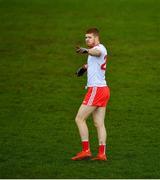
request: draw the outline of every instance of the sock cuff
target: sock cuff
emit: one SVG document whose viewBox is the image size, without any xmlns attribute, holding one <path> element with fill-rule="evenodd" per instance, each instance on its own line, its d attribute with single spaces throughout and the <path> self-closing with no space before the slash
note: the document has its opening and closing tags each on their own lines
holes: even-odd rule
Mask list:
<svg viewBox="0 0 160 180">
<path fill-rule="evenodd" d="M 80 140 L 83 142 L 89 142 L 89 140 L 83 139 L 85 140 Z"/>
</svg>

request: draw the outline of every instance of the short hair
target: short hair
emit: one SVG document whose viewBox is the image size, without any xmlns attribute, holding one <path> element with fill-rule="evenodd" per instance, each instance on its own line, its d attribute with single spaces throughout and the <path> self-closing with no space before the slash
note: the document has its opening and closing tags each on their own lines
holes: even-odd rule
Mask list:
<svg viewBox="0 0 160 180">
<path fill-rule="evenodd" d="M 91 34 L 92 32 L 95 36 L 99 36 L 99 30 L 96 28 L 89 28 L 86 32 L 86 34 Z"/>
</svg>

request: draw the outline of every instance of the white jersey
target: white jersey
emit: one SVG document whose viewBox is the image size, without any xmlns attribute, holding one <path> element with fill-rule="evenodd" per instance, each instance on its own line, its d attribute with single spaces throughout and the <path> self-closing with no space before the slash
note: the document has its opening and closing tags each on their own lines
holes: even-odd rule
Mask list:
<svg viewBox="0 0 160 180">
<path fill-rule="evenodd" d="M 101 51 L 101 56 L 99 57 L 89 55 L 87 61 L 88 68 L 87 69 L 87 87 L 94 87 L 92 86 L 102 87 L 107 85 L 105 78 L 106 61 L 107 55 L 107 51 L 105 47 L 101 44 L 96 45 L 98 46 L 93 47 L 93 49 L 97 49 Z"/>
</svg>

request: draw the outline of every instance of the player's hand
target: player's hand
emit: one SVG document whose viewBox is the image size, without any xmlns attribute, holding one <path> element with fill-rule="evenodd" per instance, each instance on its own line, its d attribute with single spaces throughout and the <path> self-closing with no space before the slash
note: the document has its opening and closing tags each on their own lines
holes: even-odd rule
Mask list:
<svg viewBox="0 0 160 180">
<path fill-rule="evenodd" d="M 81 67 L 76 71 L 75 75 L 76 73 L 77 77 L 82 76 L 87 70 L 86 65 L 85 65 Z"/>
<path fill-rule="evenodd" d="M 77 46 L 76 48 L 76 52 L 81 54 L 85 54 L 88 53 L 88 49 L 86 48 L 81 47 Z"/>
</svg>

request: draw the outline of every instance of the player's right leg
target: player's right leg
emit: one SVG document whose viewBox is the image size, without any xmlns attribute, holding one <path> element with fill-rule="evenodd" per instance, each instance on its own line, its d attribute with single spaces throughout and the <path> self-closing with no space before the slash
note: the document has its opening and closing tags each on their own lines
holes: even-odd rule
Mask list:
<svg viewBox="0 0 160 180">
<path fill-rule="evenodd" d="M 86 122 L 86 120 L 88 117 L 96 108 L 95 106 L 90 106 L 84 105 L 82 104 L 79 109 L 75 119 L 77 125 L 79 130 L 80 136 L 82 141 L 87 140 L 88 140 L 89 136 L 88 138 L 89 134 L 88 136 L 88 130 Z"/>
<path fill-rule="evenodd" d="M 88 128 L 86 122 L 86 120 L 91 113 L 98 107 L 94 106 L 89 106 L 82 104 L 79 109 L 77 115 L 75 119 L 77 126 L 79 130 L 80 138 L 81 136 L 82 146 L 82 151 L 76 155 L 76 156 L 71 159 L 73 160 L 77 160 L 84 159 L 92 156 L 91 155 L 89 144 L 89 137 Z"/>
</svg>

